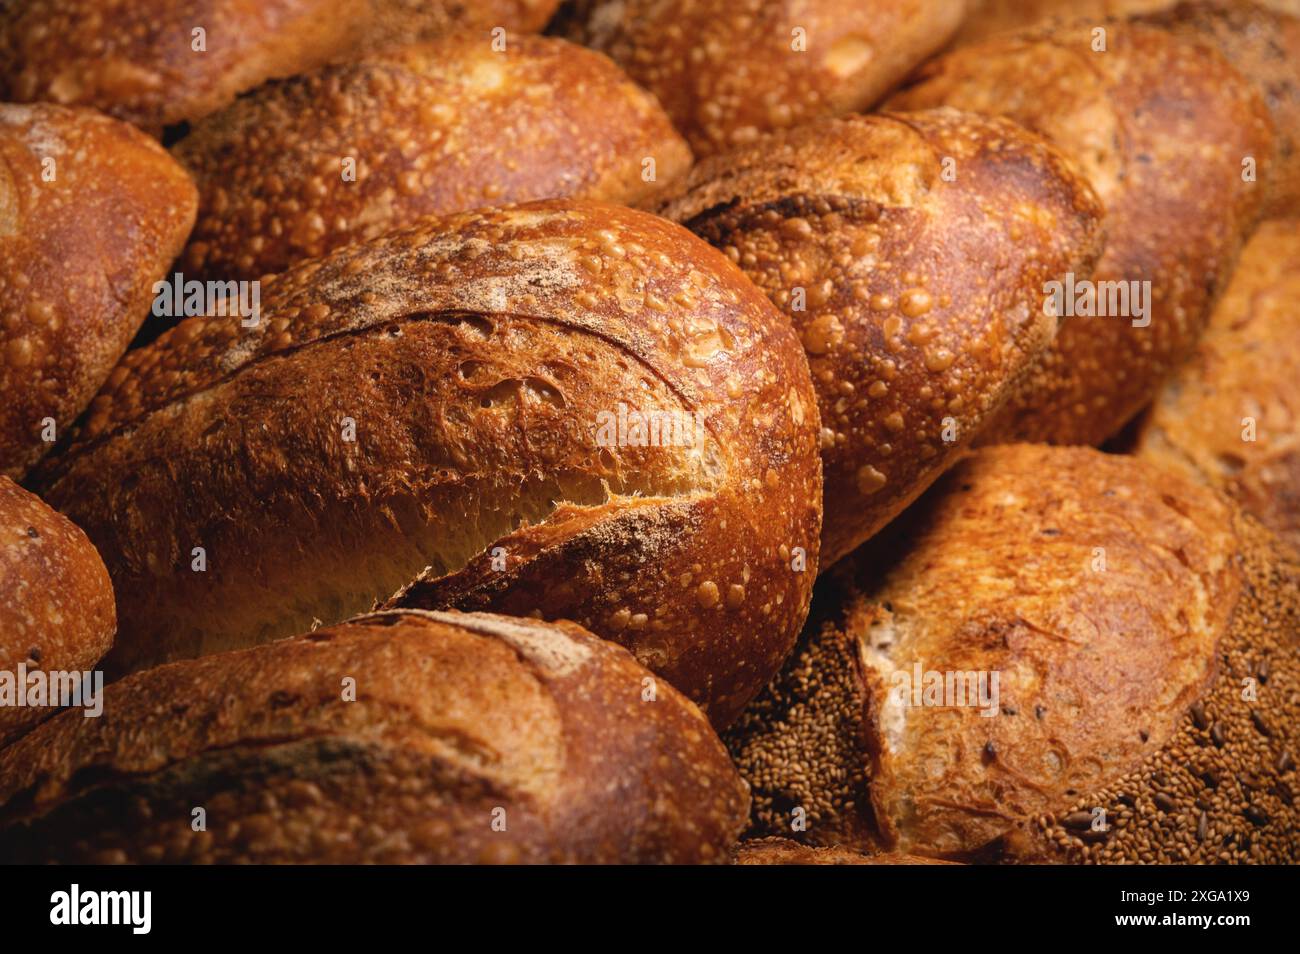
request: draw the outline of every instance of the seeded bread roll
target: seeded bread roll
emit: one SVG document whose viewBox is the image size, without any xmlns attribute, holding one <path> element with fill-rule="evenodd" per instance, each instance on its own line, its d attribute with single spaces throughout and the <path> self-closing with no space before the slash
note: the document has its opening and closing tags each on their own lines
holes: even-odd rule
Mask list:
<svg viewBox="0 0 1300 954">
<path fill-rule="evenodd" d="M 195 219 L 195 188 L 182 169 L 158 145 L 133 128 L 89 110 L 47 105 L 0 105 L 0 473 L 19 480 L 48 450 L 92 399 L 148 313 L 153 287 L 180 249 Z"/>
<path fill-rule="evenodd" d="M 244 329 L 239 318 L 193 318 L 128 356 L 67 450 L 39 474 L 51 500 L 85 528 L 104 556 L 118 592 L 121 632 L 109 663 L 116 672 L 267 641 L 347 618 L 404 588 L 402 606 L 479 609 L 574 620 L 624 645 L 725 723 L 778 669 L 801 627 L 817 565 L 821 489 L 815 400 L 798 340 L 785 320 L 724 256 L 679 227 L 644 212 L 593 203 L 544 202 L 435 219 L 296 267 L 263 284 L 260 323 Z"/>
<path fill-rule="evenodd" d="M 1254 85 L 1273 116 L 1276 135 L 1274 162 L 1268 183 L 1270 200 L 1265 215 L 1300 215 L 1300 2 L 1290 3 L 1292 16 L 1251 3 L 1185 2 L 1167 11 L 1141 18 L 1143 22 L 1186 36 L 1210 42 Z"/>
<path fill-rule="evenodd" d="M 838 846 L 822 847 L 812 847 L 782 838 L 770 837 L 742 842 L 734 852 L 734 864 L 741 865 L 942 865 L 949 862 L 918 856 L 889 853 L 869 854 Z"/>
<path fill-rule="evenodd" d="M 657 97 L 699 156 L 753 141 L 761 132 L 798 125 L 819 117 L 855 112 L 870 106 L 952 36 L 964 13 L 964 0 L 668 0 L 578 0 L 559 29 L 610 56 Z"/>
<path fill-rule="evenodd" d="M 108 687 L 100 719 L 65 712 L 0 753 L 0 857 L 25 862 L 376 863 L 724 863 L 746 815 L 747 791 L 698 708 L 636 664 L 626 652 L 569 623 L 547 624 L 498 616 L 412 612 L 376 614 L 273 645 L 155 668 Z M 192 829 L 199 808 L 207 828 Z"/>
<path fill-rule="evenodd" d="M 954 469 L 885 536 L 833 570 L 820 593 L 814 619 L 785 669 L 727 734 L 731 750 L 754 792 L 754 830 L 811 842 L 969 860 L 1069 862 L 1295 862 L 1300 852 L 1293 796 L 1300 693 L 1300 564 L 1258 525 L 1210 490 L 1156 465 L 1088 450 L 1014 445 L 983 450 Z M 803 809 L 807 832 L 790 831 L 794 810 Z"/>
<path fill-rule="evenodd" d="M 1006 116 L 1048 136 L 1078 162 L 1107 209 L 1107 248 L 1092 278 L 1110 314 L 1089 317 L 1086 299 L 1075 309 L 1089 286 L 1062 287 L 1062 325 L 1055 343 L 1020 394 L 1015 395 L 981 439 L 1002 442 L 1020 440 L 1096 445 L 1116 433 L 1151 398 L 1164 376 L 1190 354 L 1264 200 L 1273 149 L 1272 124 L 1264 104 L 1246 80 L 1211 47 L 1149 26 L 1117 22 L 1109 26 L 1105 52 L 1094 52 L 1087 24 L 968 46 L 924 66 L 912 87 L 891 100 L 891 109 L 916 109 L 943 105 Z M 1257 161 L 1260 181 L 1243 182 L 1243 160 Z M 1146 308 L 1138 308 L 1133 289 L 1144 296 Z M 1127 309 L 1117 292 L 1129 291 Z"/>
<path fill-rule="evenodd" d="M 18 666 L 25 665 L 28 672 L 83 672 L 89 670 L 111 647 L 116 624 L 113 593 L 105 566 L 86 537 L 75 525 L 8 479 L 0 475 L 0 673 L 13 681 L 10 690 L 25 691 L 25 682 L 18 678 Z M 0 747 L 54 710 L 47 707 L 27 707 L 0 691 Z"/>
<path fill-rule="evenodd" d="M 487 33 L 402 48 L 356 64 L 336 66 L 257 90 L 195 126 L 174 152 L 199 183 L 202 207 L 184 262 L 196 278 L 251 279 L 410 223 L 422 215 L 532 199 L 571 196 L 638 205 L 686 172 L 691 154 L 652 96 L 628 80 L 607 58 L 559 39 L 528 37 L 511 40 L 505 53 L 494 51 Z"/>
<path fill-rule="evenodd" d="M 1246 246 L 1230 287 L 1219 305 L 1194 358 L 1168 380 L 1154 406 L 1139 425 L 1136 453 L 1176 468 L 1226 493 L 1300 552 L 1300 350 L 1300 221 L 1284 220 L 1264 223 Z"/>
<path fill-rule="evenodd" d="M 826 516 L 823 529 L 823 561 L 829 565 L 863 542 L 901 510 L 958 457 L 1051 343 L 1056 323 L 1040 308 L 1043 284 L 1069 271 L 1088 274 L 1100 253 L 1102 209 L 1089 186 L 1054 148 L 1010 122 L 939 110 L 933 112 L 821 120 L 705 161 L 689 176 L 686 192 L 663 211 L 726 252 L 793 321 L 808 355 L 821 411 Z"/>
<path fill-rule="evenodd" d="M 196 119 L 215 110 L 268 78 L 287 76 L 322 65 L 347 51 L 370 18 L 366 3 L 355 0 L 32 0 L 0 8 L 0 99 L 93 106 L 159 135 L 165 126 Z"/>
</svg>

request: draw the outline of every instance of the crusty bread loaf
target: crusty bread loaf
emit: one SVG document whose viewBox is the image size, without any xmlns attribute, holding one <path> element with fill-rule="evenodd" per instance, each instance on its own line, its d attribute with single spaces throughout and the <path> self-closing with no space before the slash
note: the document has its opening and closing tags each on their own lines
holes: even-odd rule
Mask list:
<svg viewBox="0 0 1300 954">
<path fill-rule="evenodd" d="M 689 177 L 686 192 L 663 211 L 724 250 L 794 322 L 808 355 L 821 410 L 825 503 L 822 559 L 827 566 L 863 542 L 900 511 L 957 458 L 1048 347 L 1057 325 L 1041 308 L 1044 283 L 1070 271 L 1089 274 L 1100 251 L 1102 209 L 1091 189 L 1053 147 L 1010 122 L 941 110 L 925 113 L 829 119 L 780 133 L 702 163 Z"/>
<path fill-rule="evenodd" d="M 511 43 L 515 33 L 533 33 L 542 29 L 560 5 L 560 0 L 414 0 L 370 0 L 370 14 L 358 36 L 355 49 L 371 49 L 391 44 L 404 44 L 459 33 L 469 36 L 488 35 L 497 28 L 506 31 L 505 42 Z"/>
<path fill-rule="evenodd" d="M 915 66 L 949 40 L 963 16 L 965 0 L 631 0 L 579 0 L 561 26 L 571 37 L 605 52 L 658 97 L 699 156 L 751 141 L 764 131 L 798 125 L 818 117 L 848 113 L 867 107 L 884 95 Z"/>
<path fill-rule="evenodd" d="M 802 351 L 791 327 L 727 259 L 685 230 L 647 213 L 596 203 L 543 202 L 434 219 L 293 268 L 263 285 L 261 323 L 244 329 L 239 318 L 193 318 L 128 356 L 65 453 L 48 462 L 36 479 L 100 548 L 117 588 L 121 631 L 110 661 L 115 672 L 266 641 L 361 612 L 425 572 L 403 595 L 404 604 L 569 618 L 623 644 L 725 723 L 779 667 L 802 624 L 817 563 L 821 492 L 816 403 Z"/>
<path fill-rule="evenodd" d="M 77 527 L 7 478 L 0 475 L 0 671 L 13 680 L 9 690 L 26 693 L 26 681 L 18 678 L 21 664 L 29 671 L 80 673 L 90 670 L 111 646 L 116 624 L 113 592 L 105 566 L 92 545 Z M 41 705 L 32 707 L 0 691 L 0 746 L 51 713 L 48 694 Z"/>
<path fill-rule="evenodd" d="M 996 34 L 1020 30 L 1041 23 L 1086 18 L 1098 21 L 1108 18 L 1153 13 L 1166 11 L 1180 4 L 1180 0 L 967 0 L 969 11 L 958 32 L 954 44 L 961 45 L 980 42 Z M 1226 4 L 1243 10 L 1253 8 L 1267 9 L 1300 17 L 1300 0 L 1226 0 Z"/>
<path fill-rule="evenodd" d="M 154 284 L 181 248 L 195 217 L 196 193 L 186 174 L 158 145 L 133 128 L 89 110 L 47 105 L 0 105 L 0 473 L 19 478 L 48 451 L 100 388 L 148 313 Z"/>
<path fill-rule="evenodd" d="M 1108 26 L 1105 52 L 1093 51 L 1094 38 L 1087 23 L 964 48 L 923 66 L 914 85 L 890 101 L 893 109 L 913 109 L 944 105 L 1007 116 L 1050 137 L 1082 167 L 1107 209 L 1107 247 L 1092 279 L 1108 314 L 1093 317 L 1067 311 L 1055 344 L 1027 384 L 988 428 L 987 440 L 1024 440 L 1093 445 L 1113 435 L 1151 398 L 1163 377 L 1191 352 L 1265 198 L 1273 146 L 1269 113 L 1251 85 L 1212 47 L 1148 26 L 1117 21 Z M 1257 162 L 1259 181 L 1242 181 L 1248 159 Z M 1065 291 L 1062 308 L 1081 301 L 1078 285 L 1073 295 Z M 1134 308 L 1140 294 L 1149 308 Z"/>
<path fill-rule="evenodd" d="M 254 278 L 413 222 L 418 216 L 533 199 L 570 196 L 631 204 L 643 202 L 687 171 L 691 154 L 652 96 L 632 83 L 606 57 L 554 38 L 521 37 L 497 53 L 486 34 L 404 47 L 358 63 L 336 66 L 261 88 L 196 125 L 174 152 L 196 177 L 201 193 L 200 215 L 184 260 L 188 273 L 225 280 Z"/>
<path fill-rule="evenodd" d="M 942 865 L 950 862 L 918 856 L 895 853 L 877 853 L 871 854 L 837 846 L 815 847 L 778 837 L 768 837 L 743 841 L 734 851 L 734 864 L 742 865 Z"/>
<path fill-rule="evenodd" d="M 373 615 L 273 645 L 159 667 L 107 687 L 102 718 L 85 719 L 73 711 L 52 719 L 0 754 L 0 857 L 25 862 L 723 863 L 746 816 L 747 793 L 716 736 L 696 707 L 636 664 L 626 652 L 568 623 L 549 624 L 489 615 L 412 612 Z"/>
<path fill-rule="evenodd" d="M 94 0 L 35 0 L 0 7 L 0 100 L 43 101 L 96 107 L 158 135 L 165 126 L 201 118 L 268 78 L 286 76 L 320 65 L 346 52 L 369 18 L 365 3 L 354 0 Z"/>
<path fill-rule="evenodd" d="M 1140 421 L 1136 449 L 1139 455 L 1159 460 L 1223 491 L 1300 552 L 1300 221 L 1282 220 L 1264 223 L 1245 248 L 1233 280 L 1215 313 L 1194 358 L 1166 383 L 1152 410 Z"/>
<path fill-rule="evenodd" d="M 1274 160 L 1268 183 L 1270 199 L 1264 215 L 1300 215 L 1300 0 L 1290 3 L 1292 16 L 1251 3 L 1214 2 L 1184 2 L 1169 10 L 1141 18 L 1141 22 L 1210 42 L 1254 85 L 1273 116 L 1276 138 Z"/>
<path fill-rule="evenodd" d="M 1084 449 L 1016 445 L 985 449 L 954 469 L 882 539 L 830 572 L 805 638 L 782 673 L 729 731 L 730 746 L 754 792 L 755 830 L 821 843 L 975 860 L 1105 862 L 1293 862 L 1300 858 L 1294 755 L 1300 739 L 1300 565 L 1260 527 L 1210 490 L 1150 463 Z M 791 832 L 792 812 L 801 808 L 807 831 Z M 1106 816 L 1094 830 L 1094 808 Z"/>
</svg>

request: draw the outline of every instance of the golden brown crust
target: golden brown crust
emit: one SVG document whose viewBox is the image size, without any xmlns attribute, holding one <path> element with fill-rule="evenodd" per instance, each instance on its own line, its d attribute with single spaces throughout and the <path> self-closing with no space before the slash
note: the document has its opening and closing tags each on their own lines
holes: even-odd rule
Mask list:
<svg viewBox="0 0 1300 954">
<path fill-rule="evenodd" d="M 9 5 L 0 15 L 0 99 L 92 106 L 158 134 L 167 125 L 199 119 L 265 80 L 314 68 L 345 52 L 369 18 L 366 4 L 353 0 L 36 0 Z"/>
<path fill-rule="evenodd" d="M 1213 762 L 1216 771 L 1282 785 L 1254 817 L 1226 791 L 1210 810 L 1209 825 L 1222 834 L 1253 826 L 1261 860 L 1294 860 L 1300 851 L 1285 796 L 1295 729 L 1296 619 L 1300 611 L 1300 570 L 1208 489 L 1154 465 L 1086 450 L 1016 445 L 985 449 L 955 468 L 883 539 L 834 569 L 822 589 L 822 610 L 782 673 L 728 733 L 728 744 L 754 791 L 754 831 L 786 834 L 802 841 L 961 858 L 1035 858 L 1045 853 L 1029 830 L 1064 820 L 1077 848 L 1100 843 L 1076 804 L 1103 805 L 1114 822 L 1116 806 L 1094 800 L 1144 765 Z M 919 662 L 923 674 L 986 673 L 985 696 L 977 701 L 911 695 Z M 1270 658 L 1269 690 L 1215 733 L 1211 722 L 1226 715 L 1218 702 L 1241 688 L 1242 659 Z M 1156 799 L 1162 774 L 1126 806 L 1128 830 L 1159 828 L 1167 799 Z M 1103 858 L 1093 852 L 1084 860 L 1147 860 L 1163 853 L 1140 834 Z M 1200 723 L 1197 744 L 1216 749 L 1196 757 L 1186 744 L 1188 712 Z M 1261 752 L 1282 768 L 1260 770 Z M 803 808 L 804 833 L 790 823 Z"/>
<path fill-rule="evenodd" d="M 106 569 L 87 537 L 74 524 L 8 479 L 0 475 L 0 670 L 17 680 L 18 666 L 23 663 L 28 671 L 81 672 L 89 671 L 111 646 L 116 625 L 113 593 Z M 0 745 L 52 712 L 47 708 L 30 708 L 0 704 Z"/>
<path fill-rule="evenodd" d="M 1291 16 L 1280 11 L 1281 4 L 1273 11 L 1253 3 L 1185 2 L 1167 11 L 1141 18 L 1142 22 L 1212 43 L 1256 88 L 1273 117 L 1276 136 L 1274 163 L 1268 182 L 1270 200 L 1264 211 L 1265 216 L 1300 215 L 1300 0 L 1289 3 Z"/>
<path fill-rule="evenodd" d="M 513 37 L 504 52 L 495 52 L 486 33 L 396 49 L 358 63 L 336 66 L 258 89 L 202 122 L 175 148 L 175 155 L 194 175 L 201 192 L 201 212 L 184 260 L 188 273 L 222 280 L 255 278 L 408 224 L 420 216 L 535 199 L 568 196 L 635 205 L 645 202 L 688 170 L 691 154 L 651 95 L 634 85 L 605 57 L 555 38 Z M 654 160 L 653 181 L 643 180 L 647 159 Z"/>
<path fill-rule="evenodd" d="M 1293 220 L 1264 222 L 1245 248 L 1229 288 L 1217 308 L 1195 356 L 1167 382 L 1151 411 L 1141 420 L 1135 452 L 1177 468 L 1227 494 L 1300 552 L 1300 222 Z"/>
<path fill-rule="evenodd" d="M 513 42 L 515 33 L 533 33 L 542 29 L 560 5 L 561 0 L 431 0 L 370 0 L 370 14 L 357 39 L 357 49 L 371 49 L 393 44 L 402 44 L 437 38 L 453 33 L 476 37 L 488 35 L 497 28 L 507 31 L 504 38 L 507 43 Z"/>
<path fill-rule="evenodd" d="M 1176 37 L 1154 27 L 1118 22 L 1108 26 L 1106 51 L 1093 52 L 1093 36 L 1086 24 L 969 46 L 924 66 L 913 85 L 890 101 L 891 108 L 913 109 L 942 105 L 1004 115 L 1046 135 L 1077 161 L 1107 208 L 1107 248 L 1092 277 L 1098 282 L 1150 282 L 1149 317 L 1118 315 L 1065 317 L 1055 343 L 1020 394 L 1014 397 L 980 440 L 1096 444 L 1114 434 L 1148 401 L 1165 375 L 1190 353 L 1264 200 L 1273 147 L 1270 115 L 1251 85 L 1209 45 Z M 1258 161 L 1259 182 L 1243 182 L 1243 159 Z"/>
<path fill-rule="evenodd" d="M 842 0 L 588 0 L 574 4 L 563 26 L 573 38 L 606 53 L 657 96 L 700 157 L 752 141 L 765 131 L 799 125 L 815 118 L 865 109 L 885 94 L 916 65 L 946 42 L 961 20 L 965 0 L 886 0 L 869 4 Z"/>
<path fill-rule="evenodd" d="M 943 865 L 949 862 L 918 856 L 895 853 L 869 854 L 838 846 L 822 847 L 811 847 L 787 839 L 771 837 L 742 842 L 736 849 L 734 863 L 740 865 Z"/>
<path fill-rule="evenodd" d="M 45 454 L 95 395 L 149 311 L 153 285 L 181 248 L 195 217 L 196 192 L 187 175 L 158 145 L 131 127 L 88 110 L 40 104 L 31 106 L 0 105 L 0 472 L 19 479 Z"/>
<path fill-rule="evenodd" d="M 816 403 L 799 345 L 790 326 L 726 258 L 679 227 L 643 212 L 593 203 L 545 202 L 434 219 L 296 267 L 263 285 L 261 324 L 245 330 L 237 318 L 189 319 L 149 346 L 129 353 L 67 450 L 38 475 L 52 500 L 87 530 L 115 577 L 122 625 L 111 663 L 119 670 L 246 645 L 348 617 L 424 573 L 404 603 L 571 618 L 620 643 L 725 722 L 778 668 L 802 624 L 817 563 L 821 495 Z M 682 428 L 648 447 L 631 428 L 600 430 L 623 405 L 646 414 L 666 414 Z M 203 547 L 207 569 L 194 572 L 194 547 Z"/>
<path fill-rule="evenodd" d="M 1056 325 L 1041 309 L 1042 284 L 1070 270 L 1087 275 L 1100 252 L 1102 209 L 1091 189 L 1054 148 L 1010 122 L 941 111 L 821 120 L 705 161 L 690 174 L 684 193 L 663 210 L 726 252 L 794 323 L 808 355 L 821 411 L 826 510 L 822 559 L 828 564 L 847 554 L 903 509 L 964 450 L 1049 345 Z"/>
<path fill-rule="evenodd" d="M 492 616 L 412 612 L 374 615 L 256 649 L 158 667 L 107 687 L 102 718 L 66 712 L 0 753 L 0 854 L 11 860 L 70 862 L 688 863 L 725 862 L 746 814 L 747 792 L 699 709 L 636 664 L 626 652 L 574 626 Z M 206 831 L 192 830 L 197 808 L 203 808 Z"/>
</svg>

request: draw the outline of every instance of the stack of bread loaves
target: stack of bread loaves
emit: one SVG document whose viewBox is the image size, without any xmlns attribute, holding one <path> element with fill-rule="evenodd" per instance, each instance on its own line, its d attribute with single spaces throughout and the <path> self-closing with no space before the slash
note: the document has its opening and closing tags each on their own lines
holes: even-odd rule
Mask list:
<svg viewBox="0 0 1300 954">
<path fill-rule="evenodd" d="M 54 862 L 945 864 L 952 863 L 1298 862 L 1300 715 L 1300 19 L 1284 0 L 1011 5 L 983 0 L 500 0 L 470 4 L 437 0 L 32 0 L 0 5 L 0 861 Z"/>
</svg>

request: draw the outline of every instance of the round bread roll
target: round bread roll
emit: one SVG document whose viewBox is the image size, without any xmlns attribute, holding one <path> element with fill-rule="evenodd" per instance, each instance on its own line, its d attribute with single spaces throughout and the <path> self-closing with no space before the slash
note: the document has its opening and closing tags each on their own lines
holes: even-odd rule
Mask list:
<svg viewBox="0 0 1300 954">
<path fill-rule="evenodd" d="M 764 131 L 799 125 L 817 117 L 845 114 L 866 108 L 884 95 L 920 62 L 945 44 L 961 21 L 965 0 L 676 0 L 579 0 L 557 28 L 610 56 L 658 98 L 698 155 L 707 155 L 753 140 Z"/>
<path fill-rule="evenodd" d="M 891 109 L 916 109 L 942 105 L 1007 116 L 1047 136 L 1078 162 L 1106 207 L 1107 248 L 1088 285 L 1080 274 L 1063 281 L 1058 303 L 1045 294 L 1043 307 L 1054 306 L 1064 319 L 1054 345 L 1024 387 L 991 424 L 980 440 L 1096 444 L 1112 436 L 1150 400 L 1163 377 L 1190 354 L 1264 201 L 1273 150 L 1269 112 L 1248 82 L 1212 48 L 1153 27 L 1118 22 L 1108 25 L 1104 51 L 1094 51 L 1095 38 L 1086 24 L 993 41 L 961 49 L 924 66 L 914 85 L 890 101 Z M 1251 160 L 1257 162 L 1260 181 L 1242 181 Z"/>
<path fill-rule="evenodd" d="M 345 619 L 404 588 L 401 604 L 570 619 L 620 643 L 725 723 L 778 669 L 802 625 L 817 563 L 821 492 L 817 410 L 806 363 L 791 326 L 724 256 L 679 227 L 649 214 L 613 206 L 552 201 L 437 218 L 295 267 L 265 284 L 257 326 L 232 318 L 192 318 L 127 357 L 68 448 L 37 476 L 51 501 L 85 528 L 104 556 L 117 589 L 122 630 L 108 665 L 116 672 L 267 641 Z"/>
<path fill-rule="evenodd" d="M 188 272 L 200 278 L 251 279 L 413 222 L 419 216 L 532 199 L 571 196 L 629 204 L 643 203 L 690 168 L 690 152 L 652 96 L 628 80 L 607 58 L 559 39 L 528 37 L 511 40 L 505 52 L 495 52 L 486 33 L 401 48 L 362 62 L 332 67 L 284 82 L 265 85 L 200 123 L 175 149 L 175 155 L 194 175 L 202 194 L 199 218 L 183 261 Z"/>
<path fill-rule="evenodd" d="M 1088 274 L 1101 251 L 1103 211 L 1091 189 L 1054 148 L 1009 121 L 940 111 L 822 120 L 704 161 L 690 175 L 684 195 L 665 206 L 665 213 L 722 249 L 793 321 L 808 355 L 821 410 L 825 501 L 822 560 L 828 565 L 851 551 L 896 515 L 957 458 L 1049 346 L 1057 325 L 1041 308 L 1043 284 L 1069 271 Z"/>
<path fill-rule="evenodd" d="M 1300 351 L 1300 221 L 1281 220 L 1264 223 L 1245 248 L 1234 276 L 1193 359 L 1170 378 L 1150 412 L 1139 423 L 1136 452 L 1141 456 L 1160 461 L 1220 489 L 1300 552 Z"/>
<path fill-rule="evenodd" d="M 926 857 L 893 853 L 882 853 L 870 854 L 837 846 L 813 847 L 779 837 L 768 837 L 743 841 L 734 852 L 734 863 L 740 865 L 940 865 L 952 863 Z"/>
<path fill-rule="evenodd" d="M 170 0 L 33 0 L 0 8 L 0 99 L 93 106 L 159 135 L 165 126 L 196 119 L 217 109 L 268 78 L 288 76 L 323 64 L 347 50 L 369 18 L 365 3 L 354 0 Z"/>
<path fill-rule="evenodd" d="M 830 573 L 807 631 L 787 666 L 733 727 L 727 741 L 753 791 L 755 829 L 817 843 L 970 860 L 1094 863 L 1296 862 L 1300 857 L 1294 757 L 1300 737 L 1300 564 L 1261 527 L 1209 489 L 1153 464 L 1085 449 L 1016 445 L 985 449 L 955 468 L 887 534 Z M 806 833 L 790 832 L 795 812 L 802 812 Z"/>
<path fill-rule="evenodd" d="M 194 221 L 197 192 L 186 174 L 159 146 L 134 128 L 89 110 L 43 105 L 0 105 L 0 473 L 19 480 L 51 447 L 98 391 L 148 313 L 154 284 L 178 253 Z"/>
<path fill-rule="evenodd" d="M 638 666 L 625 651 L 567 623 L 549 624 L 497 616 L 415 612 L 375 614 L 268 646 L 159 667 L 107 687 L 102 718 L 86 719 L 71 711 L 51 720 L 0 753 L 0 855 L 13 861 L 75 863 L 724 863 L 746 816 L 747 792 L 715 734 L 696 706 Z"/>
<path fill-rule="evenodd" d="M 94 547 L 74 524 L 7 478 L 0 475 L 0 747 L 53 712 L 48 694 L 41 705 L 29 706 L 28 683 L 19 673 L 86 673 L 110 650 L 116 625 L 114 596 L 106 569 Z"/>
</svg>

